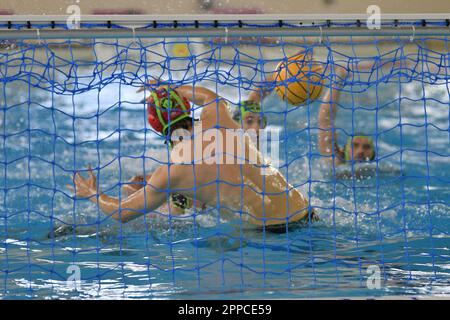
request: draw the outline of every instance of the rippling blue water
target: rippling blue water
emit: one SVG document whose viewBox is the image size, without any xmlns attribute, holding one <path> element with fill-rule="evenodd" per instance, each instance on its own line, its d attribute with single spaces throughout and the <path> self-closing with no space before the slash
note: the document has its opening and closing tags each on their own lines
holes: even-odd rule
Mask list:
<svg viewBox="0 0 450 320">
<path fill-rule="evenodd" d="M 99 182 L 103 192 L 118 196 L 119 183 L 156 166 L 155 159 L 164 159 L 165 147 L 156 135 L 144 130 L 145 112 L 135 88 L 115 81 L 98 90 L 94 89 L 74 96 L 54 94 L 16 81 L 6 85 L 2 98 L 8 108 L 0 111 L 0 260 L 0 297 L 7 298 L 295 298 L 450 294 L 450 226 L 449 203 L 450 196 L 449 127 L 448 93 L 445 86 L 423 85 L 418 81 L 399 85 L 393 81 L 354 95 L 343 94 L 336 126 L 348 131 L 378 132 L 379 172 L 369 179 L 335 179 L 320 164 L 316 145 L 318 104 L 290 110 L 287 116 L 268 113 L 270 126 L 285 128 L 289 136 L 282 142 L 281 155 L 290 170 L 282 169 L 291 183 L 299 187 L 318 209 L 321 221 L 285 234 L 277 234 L 243 230 L 237 225 L 219 218 L 214 210 L 206 214 L 169 220 L 162 217 L 147 217 L 122 225 L 107 217 L 86 201 L 73 201 L 65 185 L 69 183 L 72 170 L 85 168 L 90 163 L 101 168 Z M 381 276 L 381 288 L 368 289 L 369 266 L 378 266 Z M 77 230 L 56 238 L 47 237 L 51 229 L 65 224 L 76 224 Z M 79 267 L 81 280 L 76 291 L 67 282 L 71 263 Z M 268 111 L 279 111 L 278 98 L 272 94 L 265 103 Z M 234 91 L 225 89 L 225 94 L 232 102 L 237 100 Z M 346 140 L 344 131 L 339 131 L 339 140 L 342 145 Z"/>
</svg>

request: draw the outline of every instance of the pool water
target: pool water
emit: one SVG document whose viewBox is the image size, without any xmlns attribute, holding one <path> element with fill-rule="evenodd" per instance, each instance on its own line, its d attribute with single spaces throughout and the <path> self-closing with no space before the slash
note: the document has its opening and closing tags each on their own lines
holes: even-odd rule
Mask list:
<svg viewBox="0 0 450 320">
<path fill-rule="evenodd" d="M 64 79 L 53 78 L 51 68 L 41 73 L 56 81 L 40 82 L 33 77 L 37 72 L 24 70 L 2 84 L 0 123 L 0 298 L 74 298 L 235 299 L 409 296 L 450 295 L 450 166 L 449 93 L 445 83 L 425 83 L 419 78 L 401 83 L 396 76 L 375 86 L 351 85 L 344 88 L 336 121 L 341 146 L 346 142 L 346 132 L 378 133 L 376 141 L 379 166 L 374 175 L 363 179 L 337 179 L 321 163 L 317 145 L 317 128 L 318 102 L 298 108 L 284 106 L 274 93 L 264 103 L 271 127 L 277 127 L 286 133 L 281 142 L 282 171 L 291 183 L 301 189 L 317 210 L 321 221 L 281 234 L 243 229 L 241 223 L 220 218 L 214 209 L 177 218 L 149 215 L 126 224 L 121 224 L 106 216 L 88 201 L 74 201 L 65 186 L 70 183 L 73 170 L 85 169 L 89 163 L 100 169 L 98 179 L 101 189 L 109 195 L 118 196 L 120 186 L 134 175 L 152 171 L 168 155 L 163 141 L 148 128 L 141 94 L 136 93 L 137 85 L 120 76 L 119 69 L 100 87 L 93 81 L 73 94 L 60 91 Z M 75 81 L 85 84 L 99 76 L 89 67 L 80 66 Z M 236 87 L 222 88 L 222 94 L 232 101 L 237 102 Z M 52 236 L 51 230 L 63 226 L 58 236 Z M 203 84 L 214 89 L 210 81 Z"/>
</svg>

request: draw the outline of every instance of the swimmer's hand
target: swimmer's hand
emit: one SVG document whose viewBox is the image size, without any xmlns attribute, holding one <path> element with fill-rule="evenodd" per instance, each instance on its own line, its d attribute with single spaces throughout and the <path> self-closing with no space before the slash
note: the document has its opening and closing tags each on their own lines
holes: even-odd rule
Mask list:
<svg viewBox="0 0 450 320">
<path fill-rule="evenodd" d="M 154 79 L 147 82 L 145 83 L 147 84 L 139 88 L 136 92 L 138 92 L 138 93 L 143 91 L 149 87 L 153 88 L 155 88 L 150 91 L 162 88 L 168 89 L 166 88 L 172 88 L 172 86 L 165 84 L 166 82 L 162 80 L 158 80 Z"/>
<path fill-rule="evenodd" d="M 89 164 L 88 173 L 88 177 L 86 180 L 78 171 L 75 175 L 73 181 L 75 186 L 75 190 L 71 185 L 65 185 L 68 189 L 75 193 L 75 198 L 89 198 L 91 201 L 96 202 L 97 190 L 97 183 L 96 178 L 93 173 L 90 165 Z"/>
<path fill-rule="evenodd" d="M 336 65 L 335 68 L 335 73 L 338 77 L 338 81 L 340 81 L 342 85 L 343 84 L 349 75 L 349 74 L 351 71 L 347 69 L 348 68 L 342 66 Z"/>
</svg>

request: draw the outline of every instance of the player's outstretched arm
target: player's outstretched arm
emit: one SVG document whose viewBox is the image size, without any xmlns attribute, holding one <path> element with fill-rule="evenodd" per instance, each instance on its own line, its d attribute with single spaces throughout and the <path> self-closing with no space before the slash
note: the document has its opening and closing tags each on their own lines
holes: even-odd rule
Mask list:
<svg viewBox="0 0 450 320">
<path fill-rule="evenodd" d="M 249 96 L 248 100 L 253 101 L 259 103 L 267 96 L 272 92 L 269 85 L 267 87 L 257 88 L 252 90 Z M 274 79 L 273 75 L 269 75 L 267 79 L 267 84 L 269 84 L 274 81 Z"/>
<path fill-rule="evenodd" d="M 122 189 L 122 194 L 129 196 L 131 195 L 140 189 L 143 188 L 147 181 L 151 178 L 151 174 L 149 174 L 145 177 L 145 179 L 143 175 L 138 175 L 131 178 L 127 183 L 123 184 Z"/>
<path fill-rule="evenodd" d="M 80 173 L 76 173 L 74 180 L 76 197 L 81 198 L 87 198 L 91 201 L 98 204 L 101 211 L 124 223 L 139 217 L 148 212 L 154 211 L 162 205 L 167 200 L 168 176 L 168 167 L 161 165 L 153 174 L 146 187 L 142 188 L 123 200 L 111 197 L 101 193 L 98 189 L 95 175 L 90 167 L 88 173 L 88 178 L 84 178 Z M 171 182 L 175 182 L 177 178 L 176 172 L 170 172 Z M 69 189 L 74 190 L 73 187 L 68 185 Z M 176 187 L 175 185 L 170 187 Z"/>
<path fill-rule="evenodd" d="M 333 87 L 328 89 L 323 98 L 319 111 L 319 115 L 318 119 L 319 127 L 318 142 L 320 154 L 326 158 L 326 161 L 331 163 L 333 159 L 332 157 L 333 153 L 339 157 L 336 157 L 337 164 L 342 162 L 343 153 L 337 143 L 337 135 L 334 124 L 337 112 L 337 106 L 340 96 L 340 91 L 338 87 Z M 336 73 L 341 79 L 345 79 L 347 72 L 344 68 L 337 68 Z"/>
</svg>

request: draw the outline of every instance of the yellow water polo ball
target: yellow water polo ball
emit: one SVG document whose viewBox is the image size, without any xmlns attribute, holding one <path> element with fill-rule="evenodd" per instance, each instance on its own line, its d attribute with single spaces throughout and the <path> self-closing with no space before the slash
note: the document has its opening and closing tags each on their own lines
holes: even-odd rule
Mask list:
<svg viewBox="0 0 450 320">
<path fill-rule="evenodd" d="M 290 104 L 298 106 L 305 104 L 307 102 L 312 102 L 320 96 L 322 90 L 324 79 L 323 73 L 324 69 L 321 64 L 313 60 L 310 54 L 302 52 L 290 57 L 289 57 L 287 61 L 281 61 L 276 68 L 273 77 L 276 83 L 275 91 L 282 99 L 287 100 Z"/>
</svg>

